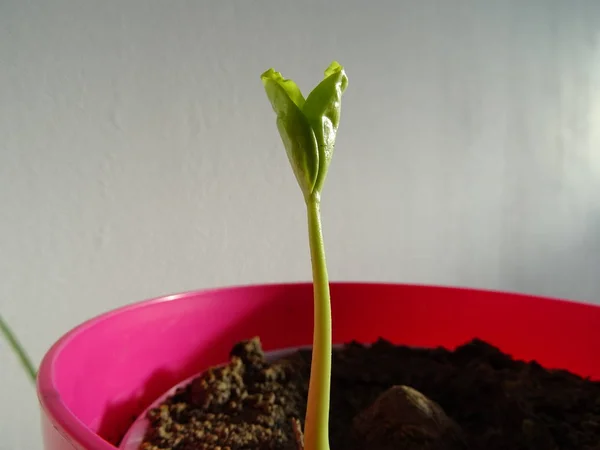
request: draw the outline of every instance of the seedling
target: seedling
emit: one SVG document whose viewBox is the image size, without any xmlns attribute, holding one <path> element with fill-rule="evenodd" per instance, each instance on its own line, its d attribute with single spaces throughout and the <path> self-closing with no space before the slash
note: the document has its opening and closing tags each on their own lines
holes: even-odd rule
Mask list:
<svg viewBox="0 0 600 450">
<path fill-rule="evenodd" d="M 263 73 L 261 77 L 267 94 L 277 118 L 276 123 L 297 181 L 302 191 L 307 209 L 309 238 L 314 288 L 314 325 L 312 358 L 304 436 L 305 450 L 329 450 L 329 420 L 332 342 L 330 293 L 320 213 L 321 193 L 333 153 L 340 118 L 341 98 L 348 84 L 348 79 L 342 66 L 334 61 L 326 70 L 324 78 L 305 99 L 295 82 L 284 78 L 280 73 L 270 69 Z"/>
</svg>

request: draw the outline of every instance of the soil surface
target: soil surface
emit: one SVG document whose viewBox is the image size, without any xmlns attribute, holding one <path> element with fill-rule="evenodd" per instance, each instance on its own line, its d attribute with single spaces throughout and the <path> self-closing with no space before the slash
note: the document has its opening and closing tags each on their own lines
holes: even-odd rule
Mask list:
<svg viewBox="0 0 600 450">
<path fill-rule="evenodd" d="M 382 339 L 370 347 L 352 343 L 334 352 L 333 364 L 330 438 L 332 450 L 395 450 L 412 449 L 435 450 L 473 449 L 490 450 L 600 450 L 600 382 L 590 381 L 561 370 L 546 370 L 536 363 L 517 361 L 482 341 L 474 340 L 452 351 L 442 349 L 417 349 L 393 345 Z M 303 424 L 310 369 L 310 350 L 300 351 L 270 364 L 266 362 L 258 338 L 235 345 L 228 365 L 208 371 L 148 414 L 152 424 L 141 450 L 298 450 L 298 443 L 294 427 L 294 419 Z"/>
</svg>

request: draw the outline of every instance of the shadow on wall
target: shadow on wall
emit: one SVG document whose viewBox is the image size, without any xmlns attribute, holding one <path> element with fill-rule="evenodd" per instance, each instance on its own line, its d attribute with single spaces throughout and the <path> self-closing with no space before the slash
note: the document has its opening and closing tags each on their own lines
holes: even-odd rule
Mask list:
<svg viewBox="0 0 600 450">
<path fill-rule="evenodd" d="M 505 284 L 513 287 L 520 292 L 525 292 L 537 295 L 543 295 L 596 304 L 600 304 L 600 298 L 598 294 L 600 290 L 600 273 L 598 267 L 598 261 L 600 257 L 600 207 L 594 213 L 590 214 L 591 218 L 578 234 L 569 236 L 561 242 L 556 242 L 563 237 L 553 238 L 556 240 L 537 244 L 540 250 L 526 261 L 520 261 L 516 269 L 505 279 Z"/>
</svg>

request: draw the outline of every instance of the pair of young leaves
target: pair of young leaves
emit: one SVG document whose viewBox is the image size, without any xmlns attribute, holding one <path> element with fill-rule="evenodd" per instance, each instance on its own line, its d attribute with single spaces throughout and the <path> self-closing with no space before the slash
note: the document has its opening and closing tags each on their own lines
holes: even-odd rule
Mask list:
<svg viewBox="0 0 600 450">
<path fill-rule="evenodd" d="M 348 84 L 348 79 L 342 66 L 335 61 L 326 69 L 324 78 L 305 99 L 297 85 L 292 80 L 286 79 L 280 73 L 270 69 L 263 73 L 261 77 L 268 97 L 277 116 L 277 126 L 298 183 L 306 199 L 320 195 L 334 149 L 336 136 L 340 118 L 341 98 Z"/>
</svg>

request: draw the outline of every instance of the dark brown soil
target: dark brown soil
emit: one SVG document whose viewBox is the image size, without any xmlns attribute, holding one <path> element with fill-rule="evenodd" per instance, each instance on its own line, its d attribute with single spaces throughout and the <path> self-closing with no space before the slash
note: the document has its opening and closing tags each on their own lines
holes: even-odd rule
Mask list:
<svg viewBox="0 0 600 450">
<path fill-rule="evenodd" d="M 394 345 L 382 340 L 369 347 L 354 343 L 334 352 L 330 434 L 331 450 L 392 450 L 415 449 L 438 450 L 478 449 L 485 450 L 585 450 L 600 449 L 600 383 L 584 379 L 564 371 L 549 371 L 537 364 L 517 361 L 484 342 L 475 340 L 452 351 L 441 349 L 417 349 Z M 258 338 L 238 344 L 231 352 L 231 362 L 226 366 L 208 371 L 149 414 L 152 426 L 142 450 L 294 450 L 298 448 L 293 428 L 293 418 L 303 423 L 310 367 L 310 351 L 300 351 L 270 364 L 265 361 Z"/>
</svg>

